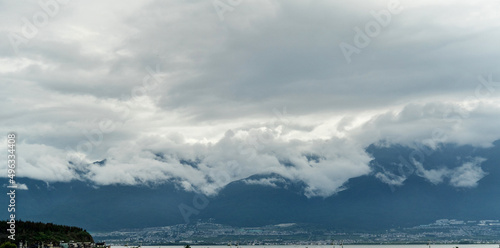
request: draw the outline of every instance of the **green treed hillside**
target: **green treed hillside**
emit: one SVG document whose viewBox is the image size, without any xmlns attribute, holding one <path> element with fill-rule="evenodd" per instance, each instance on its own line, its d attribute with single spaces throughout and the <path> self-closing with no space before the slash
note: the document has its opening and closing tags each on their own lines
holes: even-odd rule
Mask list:
<svg viewBox="0 0 500 248">
<path fill-rule="evenodd" d="M 92 236 L 85 230 L 81 228 L 54 224 L 28 221 L 16 221 L 16 231 L 15 235 L 16 243 L 20 241 L 26 241 L 30 244 L 41 242 L 51 242 L 57 246 L 61 240 L 67 242 L 71 240 L 77 242 L 94 242 Z M 0 243 L 3 243 L 9 241 L 13 241 L 8 239 L 8 233 L 1 232 Z M 1 229 L 5 230 L 9 228 L 7 221 L 1 221 L 2 225 Z"/>
</svg>

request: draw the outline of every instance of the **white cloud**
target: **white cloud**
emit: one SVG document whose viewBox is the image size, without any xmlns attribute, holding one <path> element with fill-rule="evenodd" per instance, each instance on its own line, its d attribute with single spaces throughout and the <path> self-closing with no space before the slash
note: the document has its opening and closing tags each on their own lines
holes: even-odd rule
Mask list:
<svg viewBox="0 0 500 248">
<path fill-rule="evenodd" d="M 14 189 L 21 190 L 28 190 L 28 188 L 26 184 L 16 183 L 15 186 L 18 186 Z M 4 184 L 3 186 L 7 188 L 8 187 L 12 185 L 10 185 Z"/>
<path fill-rule="evenodd" d="M 428 170 L 424 168 L 423 164 L 415 159 L 412 159 L 412 163 L 415 167 L 415 172 L 417 175 L 426 179 L 433 184 L 437 184 L 442 183 L 444 179 L 448 176 L 449 176 L 450 171 L 451 170 L 442 166 L 438 169 L 430 169 Z"/>
<path fill-rule="evenodd" d="M 397 175 L 393 173 L 389 172 L 383 172 L 385 173 L 377 172 L 375 175 L 376 179 L 377 178 L 388 185 L 401 186 L 403 185 L 405 180 L 407 179 L 406 176 L 401 175 Z"/>
<path fill-rule="evenodd" d="M 28 188 L 26 184 L 17 184 L 17 189 L 20 190 L 28 190 Z"/>
<path fill-rule="evenodd" d="M 479 157 L 475 157 L 457 167 L 448 165 L 449 166 L 442 165 L 438 166 L 434 165 L 429 165 L 435 167 L 439 167 L 439 169 L 426 169 L 423 164 L 418 161 L 414 160 L 411 163 L 412 168 L 406 173 L 397 173 L 397 174 L 384 170 L 383 172 L 379 172 L 375 175 L 378 179 L 387 184 L 397 186 L 403 186 L 405 180 L 414 173 L 418 176 L 424 178 L 434 185 L 446 182 L 455 187 L 462 188 L 469 188 L 476 187 L 478 183 L 487 173 L 482 170 L 481 165 L 486 159 Z"/>
<path fill-rule="evenodd" d="M 200 144 L 177 143 L 170 139 L 150 136 L 142 138 L 133 143 L 126 143 L 110 149 L 105 165 L 97 164 L 91 164 L 85 174 L 86 178 L 100 184 L 129 184 L 154 183 L 168 181 L 178 182 L 180 186 L 188 190 L 200 191 L 206 194 L 215 194 L 223 187 L 233 181 L 244 179 L 253 175 L 274 173 L 291 180 L 304 182 L 306 186 L 306 196 L 327 196 L 337 192 L 348 179 L 369 173 L 370 169 L 367 165 L 371 158 L 365 152 L 363 148 L 341 139 L 305 141 L 284 141 L 279 134 L 279 128 L 273 129 L 254 128 L 249 130 L 230 131 L 216 143 Z M 313 154 L 320 157 L 317 161 L 308 160 L 307 156 Z"/>
<path fill-rule="evenodd" d="M 479 180 L 488 174 L 483 171 L 480 164 L 486 160 L 483 158 L 475 158 L 473 161 L 465 163 L 461 166 L 457 168 L 452 172 L 450 180 L 450 184 L 456 187 L 468 188 L 477 186 Z"/>
<path fill-rule="evenodd" d="M 16 176 L 25 177 L 52 182 L 58 181 L 63 182 L 80 179 L 78 172 L 81 169 L 68 163 L 65 152 L 59 149 L 45 145 L 20 143 L 16 146 L 17 152 L 17 157 Z"/>
<path fill-rule="evenodd" d="M 271 187 L 276 188 L 280 187 L 279 186 L 278 184 L 285 184 L 286 182 L 285 180 L 276 178 L 261 178 L 259 179 L 247 179 L 243 180 L 243 182 L 249 185 L 259 185 Z"/>
</svg>

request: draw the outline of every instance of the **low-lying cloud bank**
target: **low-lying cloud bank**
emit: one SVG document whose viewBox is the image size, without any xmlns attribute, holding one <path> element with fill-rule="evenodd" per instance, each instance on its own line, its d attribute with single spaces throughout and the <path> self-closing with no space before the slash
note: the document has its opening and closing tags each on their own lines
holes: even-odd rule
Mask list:
<svg viewBox="0 0 500 248">
<path fill-rule="evenodd" d="M 194 142 L 179 133 L 156 134 L 131 132 L 134 138 L 113 139 L 113 133 L 99 134 L 95 132 L 83 138 L 84 143 L 93 147 L 91 153 L 70 148 L 28 143 L 29 139 L 20 134 L 18 175 L 50 182 L 77 180 L 87 180 L 97 185 L 120 184 L 133 185 L 144 184 L 149 185 L 170 182 L 185 190 L 201 192 L 212 196 L 229 183 L 256 175 L 276 174 L 286 179 L 305 184 L 304 194 L 309 197 L 318 196 L 327 197 L 343 189 L 344 183 L 351 178 L 367 175 L 373 172 L 369 164 L 373 158 L 364 150 L 371 144 L 386 145 L 397 144 L 418 148 L 419 143 L 425 145 L 426 149 L 438 149 L 442 144 L 451 143 L 489 146 L 496 136 L 477 136 L 478 129 L 483 131 L 500 123 L 481 122 L 471 116 L 487 117 L 488 113 L 500 113 L 496 105 L 480 104 L 467 111 L 468 118 L 448 120 L 442 118 L 451 110 L 459 108 L 460 104 L 442 104 L 430 103 L 423 105 L 410 104 L 399 111 L 378 114 L 362 122 L 357 122 L 357 117 L 350 117 L 347 123 L 345 118 L 332 125 L 331 130 L 338 135 L 328 138 L 318 138 L 323 135 L 324 124 L 311 128 L 303 128 L 300 117 L 282 116 L 282 120 L 272 120 L 259 126 L 228 130 L 216 141 L 201 140 Z M 485 158 L 474 158 L 459 166 L 425 169 L 434 166 L 422 164 L 417 160 L 410 161 L 415 167 L 416 174 L 435 184 L 441 183 L 445 180 L 455 187 L 474 187 L 480 179 L 487 174 L 480 167 Z M 374 175 L 384 182 L 393 185 L 404 185 L 405 176 L 379 172 Z M 275 187 L 276 179 L 244 180 L 248 184 L 260 184 Z M 128 124 L 123 124 L 122 129 L 129 130 Z M 492 128 L 490 134 L 496 134 Z M 434 135 L 439 129 L 439 136 Z M 66 138 L 60 137 L 61 142 Z M 339 125 L 343 131 L 339 132 Z"/>
</svg>

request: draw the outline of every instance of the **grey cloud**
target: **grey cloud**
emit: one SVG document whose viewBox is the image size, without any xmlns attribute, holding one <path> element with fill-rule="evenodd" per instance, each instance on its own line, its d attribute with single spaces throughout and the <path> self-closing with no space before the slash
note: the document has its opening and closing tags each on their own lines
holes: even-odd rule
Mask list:
<svg viewBox="0 0 500 248">
<path fill-rule="evenodd" d="M 401 110 L 393 111 L 375 115 L 366 122 L 352 130 L 352 134 L 358 140 L 368 145 L 383 140 L 390 143 L 397 144 L 403 144 L 412 146 L 416 143 L 423 143 L 433 148 L 440 143 L 472 144 L 479 146 L 491 146 L 492 142 L 498 139 L 500 134 L 498 130 L 494 130 L 493 125 L 499 125 L 498 119 L 492 116 L 500 110 L 496 102 L 489 103 L 481 102 L 473 104 L 469 107 L 464 107 L 469 104 L 463 102 L 453 103 L 431 102 L 423 104 L 409 104 L 404 106 Z M 365 135 L 368 133 L 372 134 L 369 136 Z"/>
</svg>

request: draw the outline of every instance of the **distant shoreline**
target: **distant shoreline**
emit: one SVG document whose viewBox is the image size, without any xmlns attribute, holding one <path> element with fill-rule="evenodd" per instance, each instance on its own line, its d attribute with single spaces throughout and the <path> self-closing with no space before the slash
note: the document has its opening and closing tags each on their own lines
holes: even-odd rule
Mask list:
<svg viewBox="0 0 500 248">
<path fill-rule="evenodd" d="M 276 244 L 254 245 L 248 244 L 236 245 L 212 244 L 206 243 L 208 244 L 203 244 L 189 245 L 192 247 L 205 247 L 209 246 L 214 247 L 259 247 L 264 246 L 268 247 L 275 246 L 316 247 L 335 247 L 337 248 L 342 247 L 342 245 L 334 245 L 311 244 Z M 344 244 L 343 246 L 347 246 L 351 247 L 360 246 L 385 246 L 389 245 L 394 246 L 422 246 L 426 247 L 430 246 L 426 243 L 421 243 L 415 242 L 417 243 L 362 243 Z M 476 243 L 470 244 L 448 243 L 434 243 L 430 244 L 431 248 L 434 246 L 438 246 L 442 247 L 444 246 L 448 247 L 450 246 L 454 248 L 469 247 L 485 246 L 490 247 L 500 247 L 500 243 L 495 243 Z M 184 247 L 187 243 L 181 243 L 177 244 L 162 244 L 148 245 L 132 244 L 127 246 L 123 245 L 111 245 L 111 247 L 120 247 L 118 248 L 135 246 L 146 247 Z"/>
</svg>

